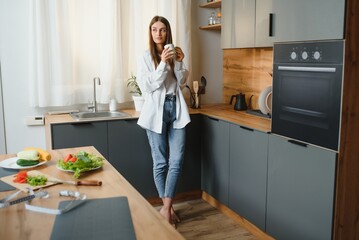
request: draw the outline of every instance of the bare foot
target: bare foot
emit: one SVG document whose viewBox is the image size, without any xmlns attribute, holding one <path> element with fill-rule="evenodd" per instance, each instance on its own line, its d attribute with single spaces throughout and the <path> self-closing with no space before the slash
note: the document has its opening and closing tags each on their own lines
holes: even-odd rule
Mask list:
<svg viewBox="0 0 359 240">
<path fill-rule="evenodd" d="M 160 213 L 170 224 L 174 224 L 173 223 L 171 216 L 171 209 L 168 209 L 168 210 L 163 207 L 160 209 Z"/>
<path fill-rule="evenodd" d="M 173 207 L 171 207 L 171 217 L 173 222 L 175 223 L 179 223 L 180 221 L 180 219 L 176 213 Z"/>
</svg>

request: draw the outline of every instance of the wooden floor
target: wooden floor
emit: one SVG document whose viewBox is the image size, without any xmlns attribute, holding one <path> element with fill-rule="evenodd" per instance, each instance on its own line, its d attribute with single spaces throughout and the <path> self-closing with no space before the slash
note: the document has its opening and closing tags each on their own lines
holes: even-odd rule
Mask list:
<svg viewBox="0 0 359 240">
<path fill-rule="evenodd" d="M 234 221 L 220 212 L 205 201 L 201 199 L 198 199 L 174 204 L 175 211 L 182 221 L 177 225 L 177 229 L 187 240 L 196 239 L 216 240 L 221 239 L 252 240 L 256 240 L 258 239 Z M 158 211 L 159 207 L 157 207 Z"/>
</svg>

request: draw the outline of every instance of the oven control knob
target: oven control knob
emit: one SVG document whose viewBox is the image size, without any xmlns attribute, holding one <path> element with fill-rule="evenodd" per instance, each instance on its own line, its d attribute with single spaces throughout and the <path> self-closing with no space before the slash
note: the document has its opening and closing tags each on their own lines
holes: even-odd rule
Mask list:
<svg viewBox="0 0 359 240">
<path fill-rule="evenodd" d="M 296 52 L 292 51 L 294 52 L 291 52 L 290 57 L 292 60 L 296 60 L 297 59 L 297 55 Z"/>
<path fill-rule="evenodd" d="M 308 55 L 307 51 L 303 51 L 301 56 L 303 60 L 307 60 L 308 56 Z"/>
<path fill-rule="evenodd" d="M 313 56 L 315 60 L 319 60 L 321 56 L 321 53 L 319 51 L 315 51 L 313 55 Z"/>
</svg>

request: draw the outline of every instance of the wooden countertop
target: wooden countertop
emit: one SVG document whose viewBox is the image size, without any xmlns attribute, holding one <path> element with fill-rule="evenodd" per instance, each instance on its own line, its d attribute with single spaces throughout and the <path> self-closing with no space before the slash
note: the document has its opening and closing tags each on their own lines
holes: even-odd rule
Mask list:
<svg viewBox="0 0 359 240">
<path fill-rule="evenodd" d="M 235 111 L 232 105 L 226 104 L 209 104 L 201 106 L 201 109 L 189 109 L 191 114 L 201 114 L 219 119 L 237 124 L 265 132 L 270 132 L 271 128 L 271 121 L 270 119 L 252 115 L 247 113 L 244 111 Z M 45 124 L 55 124 L 73 122 L 79 122 L 75 120 L 69 115 L 65 114 L 63 115 L 46 115 Z M 125 109 L 120 111 L 122 111 L 127 113 L 131 115 L 131 118 L 138 118 L 140 114 L 133 109 Z M 94 121 L 93 119 L 88 121 Z M 106 120 L 111 120 L 110 118 Z"/>
<path fill-rule="evenodd" d="M 80 179 L 91 179 L 100 180 L 103 182 L 102 186 L 80 186 L 64 185 L 60 184 L 52 186 L 46 188 L 50 195 L 48 199 L 33 199 L 32 205 L 40 205 L 44 207 L 57 208 L 59 202 L 69 198 L 58 197 L 60 190 L 67 190 L 78 191 L 87 195 L 88 199 L 113 197 L 120 196 L 126 196 L 128 200 L 134 227 L 137 240 L 138 239 L 184 239 L 127 181 L 107 160 L 102 168 L 85 175 Z M 20 203 L 0 210 L 0 239 L 32 239 L 41 240 L 50 238 L 56 216 L 54 215 L 32 212 L 25 209 L 25 205 Z M 56 161 L 63 158 L 70 153 L 76 153 L 81 150 L 98 155 L 101 155 L 94 147 L 82 147 L 80 148 L 73 148 L 49 151 L 52 156 L 52 160 L 41 166 L 34 168 L 37 170 L 46 174 L 62 180 L 74 180 L 71 173 L 61 171 L 56 168 Z M 0 200 L 16 191 L 12 191 L 0 192 Z M 16 155 L 0 155 L 0 161 L 14 156 Z M 76 212 L 76 208 L 72 210 Z M 25 195 L 24 192 L 21 196 Z"/>
<path fill-rule="evenodd" d="M 202 108 L 198 110 L 201 114 L 226 121 L 243 126 L 258 130 L 258 131 L 269 132 L 271 131 L 271 120 L 268 118 L 261 117 L 246 113 L 245 111 L 235 111 L 232 105 L 226 104 L 211 104 L 202 106 Z"/>
</svg>

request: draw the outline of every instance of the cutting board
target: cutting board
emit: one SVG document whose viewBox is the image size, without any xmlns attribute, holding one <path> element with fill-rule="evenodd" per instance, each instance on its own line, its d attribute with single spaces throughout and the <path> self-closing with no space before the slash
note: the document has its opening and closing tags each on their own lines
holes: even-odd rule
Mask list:
<svg viewBox="0 0 359 240">
<path fill-rule="evenodd" d="M 4 177 L 2 177 L 1 180 L 10 185 L 16 188 L 25 192 L 28 192 L 28 188 L 30 188 L 34 190 L 50 186 L 57 184 L 58 183 L 55 183 L 47 181 L 45 185 L 36 186 L 32 186 L 26 183 L 17 183 L 13 182 L 13 180 L 16 174 L 12 175 L 11 175 Z M 36 170 L 32 170 L 27 172 L 28 176 L 34 176 L 41 175 L 45 176 L 49 181 L 49 179 L 53 180 L 60 181 L 60 180 L 48 175 Z"/>
</svg>

